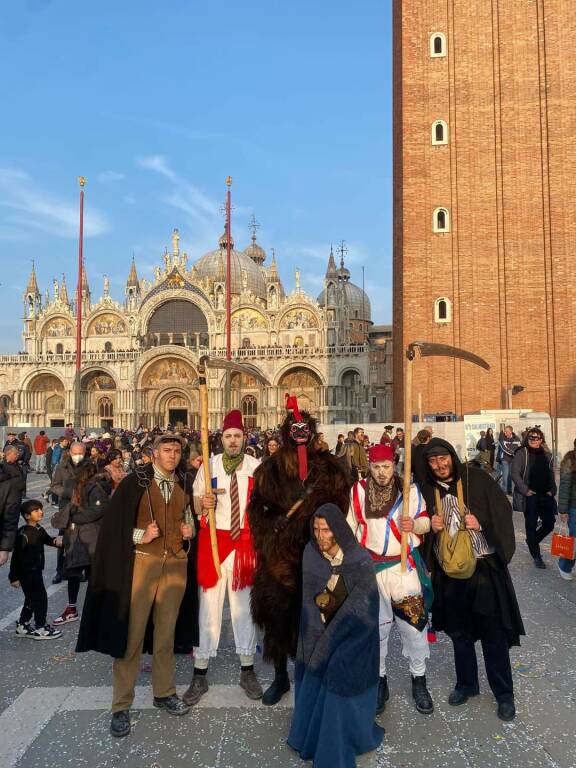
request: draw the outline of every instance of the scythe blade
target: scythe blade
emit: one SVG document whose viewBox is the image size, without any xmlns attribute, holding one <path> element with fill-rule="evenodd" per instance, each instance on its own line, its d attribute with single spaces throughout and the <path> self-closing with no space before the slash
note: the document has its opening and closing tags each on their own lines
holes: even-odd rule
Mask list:
<svg viewBox="0 0 576 768">
<path fill-rule="evenodd" d="M 435 356 L 447 357 L 460 359 L 474 364 L 479 366 L 486 370 L 490 370 L 490 365 L 482 358 L 466 350 L 448 345 L 430 342 L 420 341 L 416 341 L 409 344 L 407 348 L 407 354 L 412 357 L 417 349 L 422 357 Z"/>
<path fill-rule="evenodd" d="M 200 365 L 216 369 L 223 369 L 228 370 L 233 373 L 242 373 L 252 377 L 265 386 L 270 386 L 268 379 L 253 365 L 246 363 L 240 363 L 219 358 L 209 358 L 205 356 L 200 359 Z"/>
</svg>

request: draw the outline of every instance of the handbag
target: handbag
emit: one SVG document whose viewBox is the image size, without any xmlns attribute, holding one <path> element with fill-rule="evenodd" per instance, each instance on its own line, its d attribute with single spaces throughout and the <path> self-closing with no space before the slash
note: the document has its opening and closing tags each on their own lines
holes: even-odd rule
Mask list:
<svg viewBox="0 0 576 768">
<path fill-rule="evenodd" d="M 458 479 L 457 487 L 458 504 L 461 518 L 460 526 L 453 536 L 446 528 L 440 532 L 437 555 L 440 566 L 447 576 L 457 579 L 468 579 L 474 574 L 476 567 L 476 557 L 472 545 L 471 537 L 466 529 L 464 521 L 465 513 L 465 507 L 463 497 L 462 481 Z M 443 509 L 439 489 L 435 487 L 435 502 L 437 514 L 443 517 Z"/>
<path fill-rule="evenodd" d="M 66 530 L 64 534 L 64 569 L 65 573 L 72 572 L 76 572 L 90 566 L 91 562 L 89 551 L 86 545 L 82 540 L 80 534 L 80 528 L 72 522 Z"/>
<path fill-rule="evenodd" d="M 551 554 L 554 556 L 563 558 L 569 560 L 575 560 L 576 542 L 576 537 L 569 535 L 567 525 L 566 528 L 566 533 L 556 532 L 553 533 L 551 541 Z"/>
<path fill-rule="evenodd" d="M 70 523 L 70 519 L 72 506 L 72 502 L 70 502 L 61 509 L 58 509 L 52 516 L 50 521 L 51 527 L 62 531 L 67 529 Z"/>
</svg>

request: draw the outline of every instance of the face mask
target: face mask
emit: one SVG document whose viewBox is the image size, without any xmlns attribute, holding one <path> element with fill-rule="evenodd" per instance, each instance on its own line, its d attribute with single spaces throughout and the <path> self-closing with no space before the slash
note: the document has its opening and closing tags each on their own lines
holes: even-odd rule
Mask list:
<svg viewBox="0 0 576 768">
<path fill-rule="evenodd" d="M 71 460 L 75 466 L 81 463 L 84 458 L 84 456 L 82 455 L 76 454 L 71 456 Z"/>
</svg>

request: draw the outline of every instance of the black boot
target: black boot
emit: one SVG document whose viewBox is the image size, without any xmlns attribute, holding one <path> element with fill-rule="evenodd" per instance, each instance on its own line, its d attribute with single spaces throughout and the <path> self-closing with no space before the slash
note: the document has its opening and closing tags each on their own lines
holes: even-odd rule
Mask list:
<svg viewBox="0 0 576 768">
<path fill-rule="evenodd" d="M 385 676 L 379 678 L 378 692 L 377 701 L 377 708 L 376 712 L 379 714 L 383 712 L 389 699 L 389 691 L 387 679 L 387 675 L 383 675 Z"/>
<path fill-rule="evenodd" d="M 261 701 L 263 705 L 271 706 L 275 705 L 281 700 L 282 696 L 290 690 L 290 682 L 287 670 L 286 668 L 276 668 L 274 680 L 268 689 L 263 693 Z"/>
<path fill-rule="evenodd" d="M 434 709 L 433 701 L 427 688 L 425 675 L 412 677 L 412 693 L 418 712 L 425 714 L 431 714 Z"/>
</svg>

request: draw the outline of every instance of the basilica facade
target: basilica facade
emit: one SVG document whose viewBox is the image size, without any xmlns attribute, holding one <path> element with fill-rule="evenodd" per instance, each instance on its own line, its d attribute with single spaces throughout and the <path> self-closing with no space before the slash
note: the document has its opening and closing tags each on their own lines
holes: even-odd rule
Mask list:
<svg viewBox="0 0 576 768">
<path fill-rule="evenodd" d="M 221 237 L 217 247 L 189 265 L 186 253 L 181 253 L 178 230 L 173 230 L 171 250 L 166 249 L 154 271 L 154 280 L 141 279 L 133 258 L 121 302 L 112 297 L 105 277 L 101 299 L 94 301 L 85 269 L 82 287 L 82 348 L 80 386 L 80 422 L 85 428 L 134 428 L 139 424 L 199 428 L 198 364 L 205 355 L 215 364 L 226 359 L 226 235 Z M 267 254 L 257 242 L 255 232 L 246 250 L 237 250 L 231 242 L 231 320 L 232 360 L 247 365 L 252 372 L 230 373 L 230 406 L 241 409 L 248 427 L 272 428 L 282 420 L 286 392 L 297 395 L 301 407 L 311 410 L 323 424 L 375 421 L 378 405 L 370 387 L 370 362 L 368 338 L 371 324 L 370 300 L 354 283 L 342 257 L 338 265 L 331 250 L 328 256 L 323 291 L 316 299 L 302 289 L 297 271 L 293 290 L 287 292 L 279 276 L 274 254 L 268 264 Z M 33 268 L 24 295 L 25 312 L 22 353 L 0 356 L 0 422 L 11 426 L 58 427 L 74 420 L 76 410 L 76 309 L 64 279 L 42 294 Z M 227 404 L 226 371 L 210 366 L 208 371 L 210 428 L 220 425 Z"/>
</svg>

